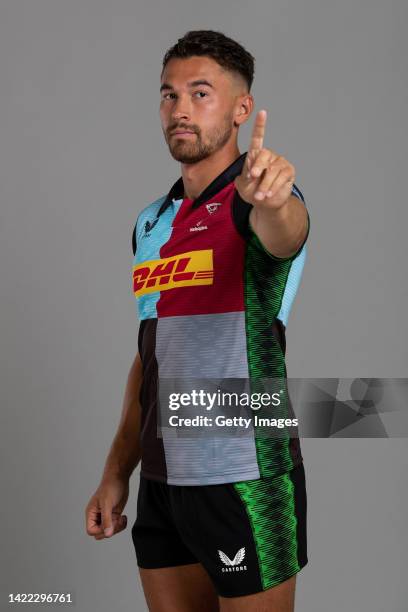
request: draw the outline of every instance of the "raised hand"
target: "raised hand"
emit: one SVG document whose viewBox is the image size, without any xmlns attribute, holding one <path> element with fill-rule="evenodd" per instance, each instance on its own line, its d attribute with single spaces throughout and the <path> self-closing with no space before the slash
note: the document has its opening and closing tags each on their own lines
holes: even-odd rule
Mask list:
<svg viewBox="0 0 408 612">
<path fill-rule="evenodd" d="M 295 180 L 295 169 L 292 164 L 272 150 L 263 147 L 264 136 L 267 116 L 266 110 L 259 110 L 256 116 L 248 151 L 241 173 L 233 182 L 242 199 L 254 206 L 277 209 L 286 203 L 292 192 L 292 187 Z"/>
</svg>

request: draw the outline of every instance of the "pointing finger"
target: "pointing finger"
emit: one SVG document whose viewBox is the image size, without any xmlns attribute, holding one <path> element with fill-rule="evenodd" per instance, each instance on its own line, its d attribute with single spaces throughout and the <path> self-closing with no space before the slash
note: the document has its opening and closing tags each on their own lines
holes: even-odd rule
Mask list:
<svg viewBox="0 0 408 612">
<path fill-rule="evenodd" d="M 249 150 L 256 149 L 254 150 L 259 150 L 263 148 L 263 141 L 267 116 L 266 110 L 260 110 L 257 114 L 255 120 L 253 129 L 251 137 L 250 146 Z"/>
</svg>

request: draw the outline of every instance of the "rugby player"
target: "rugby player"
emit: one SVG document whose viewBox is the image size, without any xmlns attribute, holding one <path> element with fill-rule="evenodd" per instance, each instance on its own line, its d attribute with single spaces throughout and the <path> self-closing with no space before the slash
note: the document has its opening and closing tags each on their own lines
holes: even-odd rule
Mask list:
<svg viewBox="0 0 408 612">
<path fill-rule="evenodd" d="M 128 518 L 123 513 L 129 494 L 129 478 L 136 467 L 141 464 L 136 517 L 131 534 L 148 609 L 155 612 L 253 612 L 257 611 L 290 612 L 294 610 L 296 575 L 308 562 L 306 542 L 306 483 L 299 437 L 270 438 L 257 435 L 256 427 L 248 436 L 181 438 L 165 427 L 159 434 L 159 380 L 187 377 L 248 379 L 260 377 L 285 377 L 286 325 L 303 270 L 310 219 L 301 190 L 295 185 L 295 166 L 264 142 L 267 110 L 255 111 L 251 88 L 254 76 L 254 58 L 241 44 L 215 30 L 188 31 L 164 56 L 160 82 L 160 119 L 164 138 L 172 157 L 180 163 L 181 175 L 166 193 L 154 199 L 138 213 L 132 234 L 133 260 L 131 281 L 139 316 L 138 349 L 128 376 L 119 426 L 107 459 L 100 484 L 86 507 L 86 532 L 98 540 L 108 538 L 126 528 Z M 238 147 L 239 127 L 251 119 L 252 131 L 247 151 L 241 153 Z"/>
</svg>

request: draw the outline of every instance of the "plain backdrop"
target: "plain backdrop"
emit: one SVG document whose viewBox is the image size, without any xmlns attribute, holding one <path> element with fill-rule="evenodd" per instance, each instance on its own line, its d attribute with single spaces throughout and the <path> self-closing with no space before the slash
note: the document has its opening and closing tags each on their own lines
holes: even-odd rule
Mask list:
<svg viewBox="0 0 408 612">
<path fill-rule="evenodd" d="M 72 591 L 78 612 L 146 611 L 129 530 L 135 518 L 139 469 L 132 475 L 127 530 L 109 540 L 96 541 L 85 534 L 84 509 L 97 484 L 119 419 L 127 374 L 137 349 L 138 322 L 131 283 L 131 234 L 140 209 L 167 192 L 180 173 L 164 142 L 159 119 L 159 78 L 163 53 L 189 29 L 217 29 L 239 41 L 256 57 L 255 108 L 269 110 L 265 145 L 285 156 L 297 169 L 296 182 L 306 198 L 311 220 L 307 261 L 287 330 L 287 369 L 292 377 L 405 377 L 407 372 L 407 199 L 407 4 L 402 0 L 342 0 L 208 1 L 184 0 L 137 2 L 129 0 L 0 0 L 0 131 L 1 395 L 1 535 L 0 609 L 7 610 L 8 593 Z M 309 565 L 297 576 L 297 612 L 407 612 L 408 531 L 406 527 L 408 449 L 406 439 L 304 439 L 302 443 L 308 488 Z M 240 130 L 240 151 L 247 150 L 252 121 Z"/>
</svg>

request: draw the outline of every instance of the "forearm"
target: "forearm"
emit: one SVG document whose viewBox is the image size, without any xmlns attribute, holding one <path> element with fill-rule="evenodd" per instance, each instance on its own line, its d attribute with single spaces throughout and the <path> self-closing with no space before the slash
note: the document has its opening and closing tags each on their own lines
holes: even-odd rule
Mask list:
<svg viewBox="0 0 408 612">
<path fill-rule="evenodd" d="M 123 406 L 119 426 L 106 461 L 102 479 L 114 476 L 129 478 L 139 462 L 140 458 L 140 431 L 141 409 L 139 401 L 139 394 L 142 381 L 142 364 L 139 354 L 137 354 L 129 372 L 123 402 Z"/>
<path fill-rule="evenodd" d="M 249 220 L 253 230 L 261 242 L 267 250 L 278 257 L 288 257 L 296 252 L 304 240 L 308 226 L 307 212 L 305 206 L 295 195 L 289 197 L 288 202 L 278 209 L 270 208 L 266 206 L 258 205 L 251 210 Z"/>
</svg>

